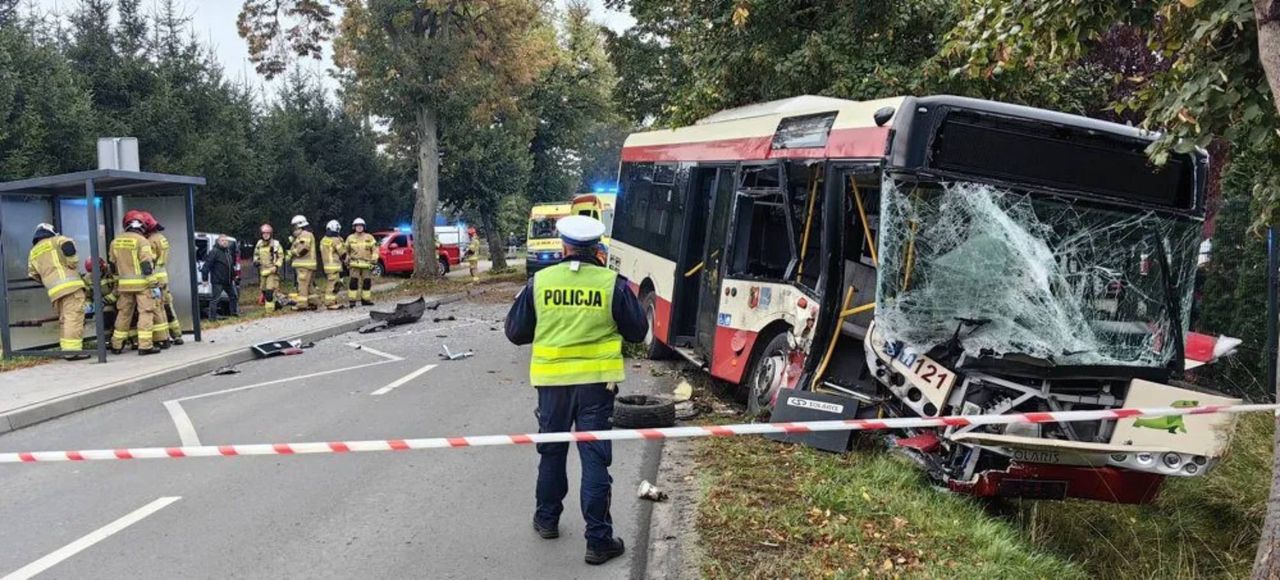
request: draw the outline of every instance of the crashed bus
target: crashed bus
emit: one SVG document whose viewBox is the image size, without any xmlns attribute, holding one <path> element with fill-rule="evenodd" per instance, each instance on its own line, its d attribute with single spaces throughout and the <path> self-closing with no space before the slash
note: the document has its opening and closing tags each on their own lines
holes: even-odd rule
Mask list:
<svg viewBox="0 0 1280 580">
<path fill-rule="evenodd" d="M 740 389 L 753 413 L 770 408 L 782 387 L 842 396 L 860 418 L 1008 413 L 1238 403 L 1181 380 L 1186 369 L 1223 355 L 1229 343 L 1186 332 L 1205 211 L 1206 153 L 1171 154 L 1165 166 L 1153 167 L 1144 152 L 1154 137 L 1131 127 L 1044 110 L 951 96 L 909 97 L 862 102 L 807 96 L 725 110 L 687 127 L 631 134 L 624 145 L 609 265 L 632 281 L 651 323 L 646 352 L 655 359 L 677 353 Z M 1150 502 L 1167 476 L 1201 476 L 1221 457 L 1234 424 L 1228 414 L 1161 419 L 959 427 L 898 433 L 891 439 L 943 486 L 971 495 L 1046 498 L 1074 497 L 1125 503 Z"/>
</svg>

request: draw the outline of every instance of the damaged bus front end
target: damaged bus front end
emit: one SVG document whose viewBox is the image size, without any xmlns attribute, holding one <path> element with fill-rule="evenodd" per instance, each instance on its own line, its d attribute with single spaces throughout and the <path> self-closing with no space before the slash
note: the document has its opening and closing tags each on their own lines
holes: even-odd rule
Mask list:
<svg viewBox="0 0 1280 580">
<path fill-rule="evenodd" d="M 1197 255 L 1203 227 L 1206 153 L 1172 154 L 1164 167 L 1151 166 L 1145 152 L 1153 137 L 1130 127 L 1036 109 L 953 97 L 906 98 L 896 116 L 880 184 L 874 321 L 865 333 L 866 374 L 874 379 L 880 405 L 899 415 L 938 416 L 1238 403 L 1182 381 Z M 1074 497 L 1129 503 L 1151 501 L 1166 476 L 1202 476 L 1222 454 L 1233 426 L 1231 416 L 1218 414 L 1175 418 L 954 428 L 906 434 L 896 442 L 950 489 L 976 495 L 1048 498 Z"/>
</svg>

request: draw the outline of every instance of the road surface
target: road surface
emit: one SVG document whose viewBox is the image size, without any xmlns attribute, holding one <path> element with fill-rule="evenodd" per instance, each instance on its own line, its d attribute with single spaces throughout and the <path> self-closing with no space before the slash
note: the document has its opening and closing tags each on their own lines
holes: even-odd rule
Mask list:
<svg viewBox="0 0 1280 580">
<path fill-rule="evenodd" d="M 641 479 L 652 478 L 661 452 L 656 442 L 615 443 L 613 514 L 617 533 L 628 541 L 628 555 L 599 568 L 583 564 L 583 525 L 577 503 L 577 456 L 571 450 L 571 486 L 558 540 L 540 540 L 530 527 L 537 456 L 530 446 L 312 456 L 185 459 L 0 466 L 0 547 L 0 577 L 83 578 L 87 577 L 206 578 L 430 577 L 435 578 L 625 578 L 643 572 L 647 515 L 633 493 Z M 242 364 L 240 374 L 201 377 L 0 436 L 0 452 L 134 446 L 347 440 L 535 432 L 535 392 L 527 383 L 528 348 L 509 345 L 500 331 L 505 304 L 461 304 L 445 306 L 416 325 L 369 335 L 350 334 L 321 342 L 301 355 Z M 669 389 L 642 363 L 628 363 L 627 392 Z M 475 358 L 443 362 L 437 354 L 445 343 L 453 350 L 475 349 Z M 431 318 L 451 315 L 458 320 L 435 322 Z"/>
</svg>

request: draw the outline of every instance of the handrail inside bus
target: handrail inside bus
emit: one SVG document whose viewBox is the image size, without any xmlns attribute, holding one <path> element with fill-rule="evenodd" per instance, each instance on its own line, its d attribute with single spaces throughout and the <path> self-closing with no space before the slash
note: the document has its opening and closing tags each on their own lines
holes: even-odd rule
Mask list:
<svg viewBox="0 0 1280 580">
<path fill-rule="evenodd" d="M 864 204 L 859 188 L 856 183 L 856 177 L 851 175 L 849 179 L 853 190 L 865 238 L 869 244 L 873 266 L 878 267 L 878 259 L 876 246 L 874 237 L 870 229 Z"/>
<path fill-rule="evenodd" d="M 843 322 L 846 317 L 845 311 L 849 310 L 849 306 L 854 296 L 856 288 L 850 284 L 843 301 L 841 311 L 836 321 L 834 333 L 828 345 L 825 353 L 812 381 L 814 385 L 819 383 L 827 367 L 834 350 L 837 341 L 841 335 Z"/>
<path fill-rule="evenodd" d="M 810 173 L 811 184 L 809 194 L 809 200 L 804 231 L 802 239 L 802 244 L 799 263 L 796 277 L 798 281 L 802 277 L 805 260 L 808 248 L 817 190 L 819 184 L 817 167 L 816 165 Z"/>
</svg>

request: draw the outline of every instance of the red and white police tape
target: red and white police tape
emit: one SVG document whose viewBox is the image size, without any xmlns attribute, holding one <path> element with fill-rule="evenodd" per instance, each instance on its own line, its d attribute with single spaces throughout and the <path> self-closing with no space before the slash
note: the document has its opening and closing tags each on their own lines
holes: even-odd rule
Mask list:
<svg viewBox="0 0 1280 580">
<path fill-rule="evenodd" d="M 912 428 L 955 427 L 1025 423 L 1047 423 L 1126 419 L 1130 418 L 1272 411 L 1280 411 L 1280 404 L 1249 404 L 1245 405 L 1218 405 L 1187 407 L 1132 408 L 1084 411 L 1040 412 L 998 415 L 963 415 L 932 418 L 892 418 L 868 420 L 839 420 L 781 423 L 739 424 L 597 431 L 380 440 L 169 447 L 129 448 L 67 451 L 14 452 L 0 453 L 0 463 L 29 463 L 48 462 L 268 455 L 323 454 L 558 443 L 773 434 L 793 434 L 826 431 L 868 431 Z"/>
</svg>

